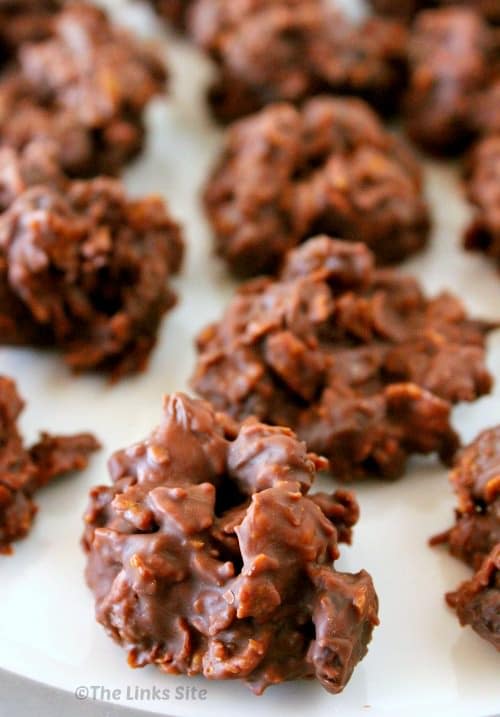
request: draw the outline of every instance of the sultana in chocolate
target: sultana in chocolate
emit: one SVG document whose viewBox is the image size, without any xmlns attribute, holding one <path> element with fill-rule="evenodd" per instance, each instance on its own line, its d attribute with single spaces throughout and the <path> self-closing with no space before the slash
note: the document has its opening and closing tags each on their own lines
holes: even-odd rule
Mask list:
<svg viewBox="0 0 500 717">
<path fill-rule="evenodd" d="M 195 42 L 213 58 L 220 69 L 220 76 L 210 94 L 210 101 L 216 117 L 225 123 L 258 110 L 271 102 L 284 101 L 299 103 L 311 96 L 322 92 L 361 96 L 386 113 L 396 109 L 406 78 L 406 54 L 407 30 L 402 24 L 381 18 L 368 18 L 359 25 L 353 23 L 327 0 L 196 0 L 192 5 L 188 26 Z"/>
<path fill-rule="evenodd" d="M 25 537 L 30 531 L 37 509 L 34 497 L 36 492 L 57 477 L 66 473 L 84 469 L 87 465 L 90 454 L 100 447 L 98 441 L 90 434 L 82 434 L 71 436 L 51 436 L 43 432 L 39 442 L 30 448 L 26 447 L 17 425 L 17 421 L 24 404 L 17 391 L 15 383 L 7 377 L 0 376 L 0 431 L 1 435 L 0 456 L 0 553 L 8 554 L 12 552 L 11 543 Z"/>
<path fill-rule="evenodd" d="M 172 219 L 163 201 L 155 196 L 135 200 L 129 199 L 119 181 L 105 178 L 83 181 L 67 181 L 60 188 L 56 182 L 26 188 L 21 157 L 12 191 L 21 191 L 0 218 L 0 326 L 3 330 L 0 339 L 3 344 L 50 346 L 61 351 L 67 364 L 76 372 L 94 369 L 110 373 L 115 379 L 129 373 L 142 370 L 146 365 L 164 315 L 175 304 L 175 295 L 169 285 L 169 278 L 179 270 L 183 253 L 183 244 L 179 227 Z"/>
<path fill-rule="evenodd" d="M 269 686 L 289 680 L 315 677 L 328 692 L 338 693 L 345 687 L 357 663 L 365 656 L 377 620 L 378 601 L 370 576 L 364 571 L 354 574 L 337 572 L 338 539 L 348 539 L 358 513 L 354 495 L 342 490 L 332 494 L 309 492 L 316 474 L 327 462 L 310 453 L 289 429 L 271 427 L 250 419 L 238 427 L 225 415 L 215 413 L 210 404 L 176 393 L 165 400 L 162 421 L 147 439 L 115 454 L 109 464 L 112 486 L 98 486 L 91 491 L 83 543 L 88 556 L 86 577 L 95 597 L 97 618 L 114 640 L 125 648 L 131 667 L 155 664 L 162 672 L 222 680 L 242 680 L 258 695 Z"/>
<path fill-rule="evenodd" d="M 491 390 L 492 380 L 485 364 L 485 338 L 489 325 L 469 318 L 461 301 L 448 292 L 428 299 L 415 279 L 392 270 L 375 269 L 373 254 L 362 244 L 344 243 L 324 236 L 315 238 L 289 253 L 279 279 L 262 278 L 243 285 L 219 322 L 210 325 L 197 337 L 198 362 L 192 381 L 193 388 L 203 397 L 238 420 L 251 415 L 266 423 L 291 426 L 310 449 L 328 457 L 333 474 L 343 479 L 372 476 L 395 479 L 403 473 L 409 455 L 436 453 L 447 463 L 454 457 L 459 441 L 449 419 L 453 403 L 473 401 Z"/>
<path fill-rule="evenodd" d="M 427 243 L 430 227 L 429 210 L 423 195 L 421 170 L 415 157 L 406 144 L 385 130 L 375 113 L 362 100 L 320 97 L 307 101 L 301 110 L 285 103 L 272 105 L 255 115 L 235 123 L 230 129 L 221 155 L 207 182 L 204 196 L 205 208 L 214 232 L 217 251 L 236 275 L 245 276 L 276 272 L 287 251 L 315 233 L 322 232 L 351 241 L 364 241 L 375 254 L 379 263 L 397 262 L 421 249 Z"/>
</svg>

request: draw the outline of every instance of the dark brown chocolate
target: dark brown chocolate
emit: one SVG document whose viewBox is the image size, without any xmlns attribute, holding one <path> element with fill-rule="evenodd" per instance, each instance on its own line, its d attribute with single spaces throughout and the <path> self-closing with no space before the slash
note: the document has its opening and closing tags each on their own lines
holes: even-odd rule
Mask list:
<svg viewBox="0 0 500 717">
<path fill-rule="evenodd" d="M 494 34 L 479 14 L 470 9 L 449 7 L 442 9 L 425 11 L 418 15 L 410 37 L 409 48 L 410 79 L 405 101 L 406 125 L 411 138 L 426 149 L 439 153 L 450 153 L 462 150 L 478 131 L 481 119 L 488 111 L 484 104 L 492 101 L 483 96 L 494 80 L 498 67 L 498 56 L 499 44 Z"/>
<path fill-rule="evenodd" d="M 371 4 L 377 13 L 404 20 L 409 20 L 414 17 L 417 12 L 424 9 L 454 5 L 468 7 L 480 13 L 491 22 L 496 23 L 500 23 L 500 3 L 496 0 L 370 0 Z"/>
<path fill-rule="evenodd" d="M 220 67 L 220 79 L 211 91 L 211 103 L 216 116 L 223 121 L 231 121 L 276 101 L 301 102 L 308 97 L 322 92 L 360 96 L 387 113 L 395 108 L 406 78 L 406 30 L 401 24 L 379 18 L 369 18 L 357 26 L 325 0 L 197 0 L 192 7 L 189 24 L 191 33 L 198 45 L 209 53 Z"/>
<path fill-rule="evenodd" d="M 221 321 L 206 328 L 198 338 L 199 361 L 191 384 L 199 394 L 238 420 L 253 414 L 266 423 L 291 426 L 311 449 L 329 458 L 333 473 L 343 479 L 373 475 L 392 479 L 403 474 L 408 454 L 437 452 L 446 463 L 452 459 L 459 442 L 450 422 L 450 409 L 455 402 L 472 401 L 491 390 L 492 381 L 485 365 L 485 336 L 488 326 L 469 318 L 460 300 L 447 292 L 428 300 L 416 280 L 392 270 L 374 270 L 373 256 L 363 244 L 350 244 L 319 236 L 289 254 L 279 280 L 259 279 L 244 285 L 228 307 Z"/>
<path fill-rule="evenodd" d="M 430 225 L 428 208 L 423 196 L 420 168 L 410 149 L 400 140 L 386 131 L 378 118 L 366 104 L 356 99 L 325 98 L 310 99 L 300 111 L 289 104 L 276 104 L 251 117 L 234 124 L 230 129 L 220 158 L 206 184 L 205 207 L 214 231 L 217 250 L 236 275 L 245 276 L 276 272 L 287 251 L 316 232 L 325 232 L 346 240 L 363 241 L 372 249 L 380 263 L 396 262 L 421 249 L 427 241 Z"/>
<path fill-rule="evenodd" d="M 179 269 L 184 251 L 179 226 L 172 220 L 164 203 L 159 197 L 130 200 L 118 180 L 99 178 L 91 181 L 68 182 L 61 188 L 39 185 L 22 192 L 0 219 L 0 325 L 4 330 L 0 338 L 1 343 L 55 346 L 61 350 L 68 365 L 76 371 L 95 369 L 111 372 L 113 379 L 144 368 L 155 342 L 160 323 L 165 313 L 176 301 L 167 280 Z M 21 177 L 21 190 L 25 178 Z"/>
<path fill-rule="evenodd" d="M 77 2 L 70 4 L 53 18 L 51 35 L 45 41 L 21 44 L 17 53 L 19 69 L 10 69 L 0 79 L 0 143 L 19 150 L 34 139 L 42 138 L 53 140 L 59 151 L 59 161 L 65 172 L 75 177 L 117 174 L 125 163 L 141 150 L 144 138 L 143 113 L 146 105 L 153 96 L 163 91 L 166 80 L 165 68 L 157 53 L 135 39 L 125 31 L 114 27 L 104 12 L 89 4 Z"/>
<path fill-rule="evenodd" d="M 378 602 L 370 576 L 364 570 L 356 575 L 337 572 L 332 564 L 338 556 L 338 531 L 347 538 L 357 515 L 353 496 L 342 492 L 330 495 L 308 493 L 317 473 L 327 462 L 310 453 L 288 428 L 273 428 L 251 420 L 237 428 L 227 416 L 215 413 L 209 404 L 176 394 L 165 400 L 162 423 L 146 440 L 115 454 L 109 465 L 113 485 L 97 487 L 91 492 L 83 543 L 88 556 L 86 576 L 96 600 L 96 615 L 112 638 L 126 648 L 130 665 L 137 667 L 154 664 L 168 674 L 204 675 L 207 679 L 242 679 L 258 695 L 271 684 L 313 676 L 331 693 L 344 689 L 356 665 L 366 653 L 377 618 Z"/>
<path fill-rule="evenodd" d="M 90 433 L 71 436 L 52 436 L 43 433 L 40 442 L 30 449 L 26 448 L 17 426 L 17 420 L 23 408 L 24 404 L 18 393 L 14 382 L 6 377 L 0 377 L 0 553 L 11 553 L 11 543 L 24 537 L 28 534 L 37 510 L 34 495 L 39 489 L 55 478 L 66 473 L 84 469 L 88 462 L 90 454 L 99 448 L 99 443 Z"/>
<path fill-rule="evenodd" d="M 472 150 L 466 168 L 466 183 L 468 197 L 474 208 L 474 217 L 465 235 L 465 245 L 467 249 L 483 252 L 500 266 L 500 130 L 498 134 L 493 134 L 480 141 Z M 500 93 L 498 94 L 499 106 L 498 112 L 500 120 Z"/>
</svg>

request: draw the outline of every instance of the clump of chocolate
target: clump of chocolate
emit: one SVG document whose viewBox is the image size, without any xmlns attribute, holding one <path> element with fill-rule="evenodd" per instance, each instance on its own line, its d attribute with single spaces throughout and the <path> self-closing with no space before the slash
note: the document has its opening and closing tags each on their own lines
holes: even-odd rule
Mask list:
<svg viewBox="0 0 500 717">
<path fill-rule="evenodd" d="M 495 65 L 498 60 L 498 43 L 493 32 L 475 11 L 464 8 L 447 8 L 422 12 L 415 21 L 409 44 L 410 80 L 405 102 L 408 132 L 415 141 L 426 148 L 436 152 L 451 152 L 462 149 L 477 131 L 477 114 L 486 111 L 480 107 L 484 101 L 483 95 L 495 78 Z"/>
<path fill-rule="evenodd" d="M 24 406 L 13 381 L 0 375 L 0 432 L 1 436 L 0 451 L 0 553 L 11 553 L 11 543 L 24 537 L 28 534 L 37 511 L 33 496 L 38 490 L 60 475 L 85 468 L 90 454 L 99 448 L 99 443 L 90 433 L 64 437 L 42 434 L 40 442 L 30 448 L 26 448 L 17 426 L 17 420 Z"/>
<path fill-rule="evenodd" d="M 398 23 L 379 18 L 370 18 L 357 26 L 325 0 L 198 0 L 193 5 L 189 20 L 190 31 L 197 44 L 209 53 L 220 67 L 220 79 L 212 90 L 210 100 L 216 116 L 223 121 L 230 121 L 277 101 L 299 102 L 319 92 L 359 95 L 385 111 L 394 109 L 406 78 L 406 29 Z"/>
<path fill-rule="evenodd" d="M 447 543 L 451 554 L 471 565 L 477 572 L 473 578 L 465 583 L 455 592 L 447 596 L 449 604 L 456 609 L 461 623 L 471 625 L 475 631 L 500 650 L 500 426 L 482 432 L 470 445 L 460 453 L 450 479 L 457 495 L 456 523 L 450 530 L 432 540 L 432 544 Z"/>
<path fill-rule="evenodd" d="M 163 315 L 176 301 L 167 281 L 179 268 L 184 250 L 179 228 L 171 218 L 162 200 L 156 197 L 134 200 L 128 199 L 119 181 L 103 178 L 88 181 L 68 182 L 61 188 L 39 185 L 23 191 L 0 218 L 0 326 L 4 329 L 0 338 L 1 343 L 55 345 L 63 354 L 68 365 L 76 371 L 95 369 L 111 372 L 114 378 L 143 369 L 154 344 Z"/>
<path fill-rule="evenodd" d="M 291 426 L 312 450 L 328 457 L 334 474 L 344 479 L 374 475 L 391 479 L 402 475 L 408 455 L 437 452 L 445 462 L 451 461 L 459 442 L 449 420 L 452 404 L 473 400 L 490 391 L 492 381 L 484 363 L 486 325 L 469 318 L 460 300 L 447 292 L 428 300 L 415 279 L 390 270 L 375 270 L 373 256 L 364 245 L 346 243 L 319 236 L 290 253 L 278 280 L 262 279 L 245 284 L 229 306 L 221 321 L 207 327 L 198 337 L 199 360 L 192 384 L 199 394 L 238 420 L 253 414 L 266 423 Z"/>
<path fill-rule="evenodd" d="M 371 4 L 377 13 L 404 20 L 410 20 L 418 12 L 423 9 L 448 6 L 453 5 L 469 7 L 482 14 L 490 21 L 494 23 L 500 22 L 500 5 L 497 0 L 370 0 Z"/>
<path fill-rule="evenodd" d="M 332 694 L 342 691 L 356 665 L 366 653 L 377 618 L 378 602 L 370 576 L 364 570 L 356 574 L 338 573 L 332 564 L 338 556 L 338 534 L 348 537 L 358 514 L 354 496 L 343 490 L 331 495 L 309 493 L 317 471 L 325 468 L 325 461 L 310 453 L 289 429 L 269 427 L 250 419 L 237 428 L 227 416 L 215 413 L 209 404 L 176 394 L 165 400 L 162 423 L 146 440 L 115 454 L 109 465 L 113 485 L 97 487 L 91 492 L 83 544 L 88 554 L 86 577 L 96 599 L 96 616 L 111 636 L 127 650 L 130 665 L 137 667 L 154 664 L 168 674 L 204 675 L 207 679 L 242 679 L 258 695 L 269 685 L 300 678 L 316 678 Z"/>
<path fill-rule="evenodd" d="M 428 208 L 423 198 L 420 166 L 407 146 L 384 129 L 378 118 L 366 104 L 356 99 L 317 98 L 308 101 L 300 111 L 289 104 L 275 104 L 231 127 L 221 156 L 205 187 L 205 207 L 214 231 L 217 250 L 237 275 L 244 276 L 276 272 L 287 251 L 316 232 L 325 232 L 343 239 L 366 242 L 381 263 L 397 262 L 421 249 L 427 241 L 430 225 Z"/>
<path fill-rule="evenodd" d="M 61 166 L 68 174 L 76 176 L 109 175 L 117 173 L 142 147 L 144 135 L 143 112 L 150 99 L 163 90 L 166 78 L 165 68 L 156 53 L 131 37 L 128 33 L 113 26 L 104 12 L 91 5 L 75 3 L 69 5 L 54 18 L 52 35 L 43 42 L 22 44 L 18 52 L 19 69 L 12 70 L 0 81 L 0 143 L 21 149 L 28 143 L 37 138 L 52 139 L 59 149 Z"/>
<path fill-rule="evenodd" d="M 465 245 L 468 249 L 483 252 L 500 265 L 500 132 L 480 141 L 472 151 L 467 164 L 466 179 L 468 196 L 474 208 L 474 217 L 465 237 Z"/>
</svg>

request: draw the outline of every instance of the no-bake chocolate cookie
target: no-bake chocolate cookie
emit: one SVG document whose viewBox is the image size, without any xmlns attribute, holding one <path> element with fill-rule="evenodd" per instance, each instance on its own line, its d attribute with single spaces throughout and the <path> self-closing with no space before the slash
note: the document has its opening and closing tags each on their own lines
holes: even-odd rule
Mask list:
<svg viewBox="0 0 500 717">
<path fill-rule="evenodd" d="M 136 668 L 152 663 L 165 673 L 203 675 L 209 679 L 242 679 L 257 695 L 270 685 L 303 677 L 318 679 L 325 689 L 335 694 L 344 688 L 357 664 L 366 653 L 377 618 L 378 602 L 371 579 L 365 571 L 354 574 L 336 572 L 333 564 L 338 555 L 338 536 L 348 537 L 358 514 L 354 496 L 343 490 L 331 495 L 309 493 L 317 471 L 325 468 L 325 461 L 308 452 L 290 429 L 269 427 L 251 419 L 237 428 L 227 416 L 215 413 L 209 404 L 176 394 L 165 400 L 162 422 L 148 439 L 115 454 L 109 464 L 113 485 L 97 487 L 91 492 L 83 543 L 88 556 L 86 576 L 96 600 L 96 615 L 112 638 L 127 650 L 129 663 Z"/>
<path fill-rule="evenodd" d="M 68 182 L 61 188 L 39 185 L 22 192 L 0 218 L 0 325 L 3 329 L 0 339 L 3 344 L 39 344 L 58 347 L 70 367 L 77 371 L 96 369 L 110 372 L 114 378 L 143 369 L 154 345 L 163 315 L 176 301 L 167 281 L 178 270 L 182 259 L 183 246 L 178 225 L 172 220 L 162 200 L 156 197 L 134 200 L 128 199 L 120 181 L 103 178 L 93 180 Z"/>
<path fill-rule="evenodd" d="M 198 337 L 199 361 L 191 384 L 199 394 L 238 420 L 253 414 L 266 423 L 291 426 L 310 448 L 330 459 L 333 474 L 344 479 L 374 475 L 393 479 L 403 473 L 408 455 L 437 452 L 446 463 L 453 457 L 459 442 L 450 422 L 450 409 L 455 402 L 472 401 L 491 390 L 491 379 L 484 362 L 486 325 L 469 318 L 459 298 L 445 292 L 429 300 L 415 279 L 392 270 L 375 270 L 373 256 L 364 245 L 346 243 L 319 236 L 290 253 L 278 280 L 260 279 L 243 285 L 220 321 L 207 327 Z"/>
<path fill-rule="evenodd" d="M 500 650 L 500 426 L 482 432 L 469 446 L 460 453 L 450 479 L 458 499 L 455 524 L 449 531 L 431 540 L 433 544 L 446 543 L 453 555 L 471 565 L 477 572 L 474 577 L 447 596 L 448 603 L 456 609 L 461 623 L 471 625 L 475 631 Z"/>
<path fill-rule="evenodd" d="M 197 44 L 212 56 L 220 68 L 220 79 L 212 89 L 210 99 L 215 114 L 221 121 L 230 121 L 255 111 L 272 102 L 281 101 L 299 102 L 321 91 L 362 96 L 385 112 L 395 109 L 406 78 L 406 30 L 401 24 L 379 18 L 369 18 L 360 25 L 354 24 L 326 0 L 198 0 L 193 4 L 189 20 L 190 32 Z"/>
<path fill-rule="evenodd" d="M 204 198 L 206 211 L 214 231 L 217 251 L 228 263 L 232 271 L 241 276 L 276 272 L 287 251 L 314 233 L 323 232 L 348 240 L 365 241 L 381 263 L 397 262 L 422 248 L 427 241 L 430 225 L 428 208 L 423 197 L 420 168 L 409 148 L 400 140 L 386 131 L 377 117 L 365 103 L 356 99 L 336 99 L 323 97 L 309 100 L 301 110 L 284 103 L 272 105 L 259 113 L 236 123 L 230 128 L 222 154 L 206 185 Z"/>
<path fill-rule="evenodd" d="M 126 32 L 113 26 L 104 12 L 83 2 L 69 5 L 54 18 L 52 35 L 43 42 L 22 44 L 17 53 L 18 69 L 10 69 L 0 79 L 0 143 L 20 150 L 27 143 L 40 137 L 53 140 L 59 149 L 59 160 L 65 172 L 74 176 L 110 175 L 118 172 L 142 147 L 144 135 L 143 112 L 150 99 L 164 89 L 166 78 L 165 68 L 158 55 Z"/>
<path fill-rule="evenodd" d="M 483 252 L 500 265 L 500 130 L 499 133 L 490 136 L 482 140 L 473 148 L 466 166 L 466 183 L 468 197 L 474 208 L 474 217 L 465 237 L 465 245 L 467 249 Z"/>
<path fill-rule="evenodd" d="M 0 553 L 11 553 L 11 542 L 25 537 L 30 530 L 37 508 L 33 495 L 41 488 L 60 475 L 85 468 L 90 454 L 99 448 L 99 442 L 90 434 L 82 434 L 71 436 L 52 436 L 43 433 L 39 442 L 31 448 L 26 448 L 17 426 L 17 420 L 24 406 L 13 381 L 0 375 L 0 430 L 1 434 L 0 457 Z"/>
<path fill-rule="evenodd" d="M 409 48 L 409 85 L 405 99 L 406 125 L 411 138 L 425 148 L 435 152 L 452 152 L 463 149 L 480 128 L 477 121 L 488 112 L 488 106 L 494 99 L 485 100 L 484 95 L 495 78 L 498 67 L 498 40 L 479 14 L 470 9 L 452 8 L 425 11 L 418 15 L 410 37 Z"/>
</svg>

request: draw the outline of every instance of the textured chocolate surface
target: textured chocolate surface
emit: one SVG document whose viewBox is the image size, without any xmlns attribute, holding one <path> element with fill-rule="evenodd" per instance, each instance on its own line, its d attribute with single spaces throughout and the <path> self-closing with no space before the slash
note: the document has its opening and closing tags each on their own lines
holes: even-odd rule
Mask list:
<svg viewBox="0 0 500 717">
<path fill-rule="evenodd" d="M 0 553 L 11 553 L 11 542 L 25 537 L 30 530 L 37 508 L 34 498 L 35 492 L 60 475 L 85 468 L 90 454 L 99 448 L 99 444 L 91 434 L 83 434 L 72 436 L 53 436 L 42 434 L 40 441 L 31 448 L 26 448 L 17 426 L 17 420 L 23 408 L 23 403 L 12 380 L 2 376 L 0 380 L 0 431 L 1 435 L 0 458 Z"/>
<path fill-rule="evenodd" d="M 0 78 L 0 143 L 19 149 L 36 138 L 52 139 L 59 150 L 59 161 L 66 172 L 75 176 L 90 176 L 101 173 L 109 175 L 117 173 L 142 147 L 144 134 L 143 113 L 146 105 L 153 96 L 163 91 L 166 80 L 165 67 L 157 54 L 123 30 L 114 27 L 104 12 L 89 4 L 73 3 L 52 18 L 50 37 L 40 42 L 21 44 L 17 49 L 17 66 L 9 69 Z"/>
<path fill-rule="evenodd" d="M 400 140 L 386 131 L 378 118 L 366 104 L 356 99 L 335 99 L 323 97 L 308 101 L 301 111 L 286 103 L 272 105 L 259 113 L 234 124 L 230 129 L 220 158 L 206 184 L 205 207 L 214 231 L 217 250 L 237 275 L 247 276 L 276 271 L 288 250 L 316 232 L 325 232 L 343 239 L 366 242 L 381 263 L 399 261 L 423 247 L 427 241 L 430 225 L 428 209 L 422 193 L 420 168 L 410 149 Z"/>
<path fill-rule="evenodd" d="M 484 94 L 495 79 L 498 68 L 499 41 L 480 15 L 471 10 L 453 7 L 422 12 L 416 19 L 410 38 L 409 49 L 410 78 L 405 100 L 407 129 L 411 137 L 425 148 L 435 152 L 452 152 L 463 149 L 479 129 L 477 115 L 484 116 Z"/>
<path fill-rule="evenodd" d="M 199 360 L 191 385 L 205 398 L 237 419 L 253 414 L 266 423 L 292 426 L 311 449 L 330 458 L 333 474 L 345 479 L 369 475 L 393 478 L 402 474 L 408 454 L 438 452 L 444 461 L 450 461 L 459 443 L 449 421 L 452 403 L 474 400 L 491 389 L 491 378 L 485 366 L 484 345 L 487 326 L 468 317 L 459 299 L 446 292 L 430 300 L 424 295 L 416 280 L 391 270 L 375 270 L 372 254 L 362 244 L 350 244 L 319 236 L 290 253 L 278 280 L 260 279 L 243 286 L 219 322 L 207 327 L 198 337 Z"/>
<path fill-rule="evenodd" d="M 494 134 L 480 141 L 473 149 L 467 162 L 466 175 L 467 194 L 474 208 L 474 217 L 467 231 L 465 238 L 465 245 L 467 249 L 482 252 L 500 265 L 500 130 L 498 134 Z M 500 117 L 500 93 L 498 113 Z"/>
<path fill-rule="evenodd" d="M 31 42 L 43 40 L 51 34 L 54 15 L 62 8 L 63 0 L 0 0 L 0 63 L 14 55 L 17 47 L 24 42 Z"/>
<path fill-rule="evenodd" d="M 444 7 L 452 5 L 468 7 L 482 14 L 490 21 L 494 23 L 500 22 L 500 5 L 497 0 L 370 0 L 371 4 L 377 13 L 390 16 L 398 19 L 409 20 L 419 11 L 425 9 L 439 7 Z"/>
<path fill-rule="evenodd" d="M 277 101 L 300 102 L 320 91 L 361 96 L 386 112 L 395 108 L 406 74 L 406 29 L 398 23 L 379 18 L 369 18 L 358 27 L 325 0 L 198 0 L 193 4 L 189 19 L 190 32 L 195 41 L 213 57 L 220 67 L 220 79 L 211 91 L 211 103 L 216 116 L 223 121 L 230 121 Z"/>
<path fill-rule="evenodd" d="M 165 400 L 162 422 L 146 440 L 115 454 L 109 465 L 113 485 L 97 487 L 91 492 L 83 544 L 88 554 L 87 579 L 96 599 L 96 616 L 113 638 L 126 648 L 131 666 L 154 664 L 166 673 L 202 674 L 209 679 L 242 679 L 259 695 L 267 686 L 292 679 L 315 677 L 331 693 L 343 690 L 356 664 L 366 653 L 377 618 L 377 599 L 370 577 L 364 570 L 355 575 L 337 572 L 332 564 L 338 556 L 338 532 L 347 539 L 358 512 L 354 497 L 344 490 L 330 495 L 308 493 L 317 473 L 327 462 L 310 453 L 289 429 L 270 427 L 251 420 L 237 428 L 226 415 L 215 414 L 209 404 L 176 394 Z"/>
<path fill-rule="evenodd" d="M 43 344 L 61 349 L 68 366 L 77 371 L 96 369 L 110 372 L 114 378 L 143 369 L 154 344 L 163 315 L 176 301 L 167 281 L 180 267 L 183 251 L 180 229 L 171 218 L 163 201 L 157 197 L 134 200 L 128 198 L 120 182 L 103 177 L 94 180 L 68 182 L 61 188 L 40 185 L 23 190 L 0 219 L 0 283 L 2 298 L 0 321 L 3 330 L 0 341 L 9 344 Z"/>
</svg>

